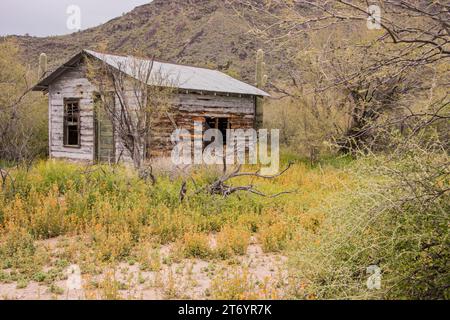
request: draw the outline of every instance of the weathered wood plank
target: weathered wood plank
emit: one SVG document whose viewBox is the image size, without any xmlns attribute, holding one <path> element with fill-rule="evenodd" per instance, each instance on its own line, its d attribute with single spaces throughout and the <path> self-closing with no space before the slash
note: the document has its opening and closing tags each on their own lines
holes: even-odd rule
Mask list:
<svg viewBox="0 0 450 320">
<path fill-rule="evenodd" d="M 79 66 L 78 68 L 68 71 L 51 84 L 49 91 L 49 131 L 51 156 L 87 160 L 93 159 L 96 142 L 93 105 L 93 95 L 95 88 L 85 77 L 85 66 Z M 245 129 L 253 127 L 255 107 L 253 96 L 224 96 L 208 94 L 203 95 L 190 93 L 181 93 L 174 96 L 169 113 L 178 126 L 193 131 L 193 124 L 195 119 L 202 119 L 206 117 L 225 117 L 229 119 L 231 128 L 240 128 Z M 76 149 L 63 147 L 64 113 L 64 98 L 80 98 L 80 127 L 81 149 Z M 156 127 L 152 130 L 150 155 L 170 154 L 172 146 L 170 137 L 174 129 L 172 120 L 166 116 L 162 116 L 155 119 Z M 131 160 L 116 133 L 112 133 L 112 126 L 101 127 L 99 132 L 102 136 L 103 150 L 99 150 L 99 157 L 107 156 L 115 147 L 117 158 L 122 152 L 122 160 L 129 161 Z M 125 93 L 127 104 L 138 107 L 138 99 L 130 86 Z M 116 98 L 116 105 L 119 106 L 119 100 Z"/>
<path fill-rule="evenodd" d="M 52 157 L 57 158 L 63 158 L 68 159 L 79 160 L 92 161 L 93 159 L 93 155 L 91 154 L 83 154 L 77 153 L 71 152 L 73 153 L 67 152 L 63 152 L 52 150 Z"/>
</svg>

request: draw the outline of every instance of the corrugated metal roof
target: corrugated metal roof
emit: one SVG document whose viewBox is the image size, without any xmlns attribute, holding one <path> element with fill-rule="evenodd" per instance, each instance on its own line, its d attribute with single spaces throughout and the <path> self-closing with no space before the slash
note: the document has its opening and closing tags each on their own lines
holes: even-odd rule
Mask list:
<svg viewBox="0 0 450 320">
<path fill-rule="evenodd" d="M 153 63 L 151 75 L 148 82 L 149 85 L 165 85 L 187 90 L 203 91 L 261 96 L 269 96 L 269 94 L 255 87 L 233 78 L 219 71 L 189 66 L 154 61 Z M 122 56 L 100 53 L 89 50 L 84 50 L 84 52 L 103 61 L 109 65 L 137 79 L 143 79 L 138 75 L 140 70 L 145 70 L 150 67 L 151 60 L 146 60 L 130 56 Z"/>
</svg>

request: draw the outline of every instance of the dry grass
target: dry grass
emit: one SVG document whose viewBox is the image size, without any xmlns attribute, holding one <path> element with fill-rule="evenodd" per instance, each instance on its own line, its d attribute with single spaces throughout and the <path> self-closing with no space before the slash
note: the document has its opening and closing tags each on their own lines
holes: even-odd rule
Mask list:
<svg viewBox="0 0 450 320">
<path fill-rule="evenodd" d="M 350 180 L 348 176 L 331 166 L 321 169 L 312 169 L 300 162 L 294 166 L 290 175 L 281 177 L 273 183 L 258 179 L 260 189 L 269 193 L 285 189 L 301 189 L 299 193 L 272 200 L 245 194 L 226 199 L 202 195 L 192 196 L 182 205 L 178 200 L 178 192 L 182 179 L 161 176 L 158 184 L 152 187 L 139 180 L 134 173 L 125 168 L 100 167 L 86 168 L 79 165 L 55 161 L 37 163 L 30 171 L 13 170 L 14 186 L 9 183 L 0 198 L 1 247 L 2 265 L 1 282 L 15 282 L 26 290 L 29 282 L 38 281 L 63 286 L 65 266 L 79 264 L 84 275 L 94 277 L 105 272 L 112 266 L 126 262 L 144 272 L 158 273 L 168 266 L 192 259 L 204 260 L 216 265 L 223 264 L 236 267 L 241 264 L 237 258 L 247 259 L 251 238 L 256 239 L 266 253 L 283 254 L 302 223 L 308 229 L 325 197 L 339 189 Z M 94 298 L 119 298 L 113 280 L 95 285 L 99 292 Z M 198 182 L 209 181 L 214 173 L 201 170 L 192 173 Z M 49 241 L 58 236 L 58 245 L 51 248 L 39 244 L 41 240 Z M 172 283 L 176 274 L 169 277 L 166 273 L 158 282 Z M 209 278 L 217 277 L 217 273 L 209 271 Z M 170 289 L 166 297 L 176 296 Z M 236 183 L 247 183 L 248 179 L 244 178 Z"/>
<path fill-rule="evenodd" d="M 243 194 L 226 198 L 192 194 L 184 203 L 179 204 L 178 193 L 183 179 L 161 176 L 156 186 L 151 186 L 138 179 L 132 171 L 119 167 L 95 167 L 89 168 L 57 161 L 41 162 L 28 171 L 15 169 L 11 171 L 15 181 L 14 186 L 8 183 L 0 198 L 0 292 L 4 297 L 22 292 L 29 298 L 73 298 L 72 294 L 64 292 L 67 266 L 75 264 L 79 265 L 86 283 L 82 298 L 102 299 L 181 298 L 219 298 L 248 299 L 341 297 L 346 283 L 354 291 L 365 292 L 358 297 L 375 297 L 364 289 L 367 276 L 362 272 L 372 260 L 374 251 L 368 251 L 364 259 L 357 259 L 347 266 L 340 259 L 360 245 L 370 248 L 385 248 L 376 240 L 381 234 L 375 229 L 357 229 L 354 240 L 367 232 L 367 240 L 354 243 L 345 237 L 351 235 L 349 228 L 356 227 L 367 220 L 366 209 L 380 201 L 379 189 L 387 182 L 378 176 L 365 176 L 345 160 L 335 160 L 313 168 L 298 159 L 289 174 L 272 181 L 244 177 L 236 183 L 254 183 L 264 192 L 273 193 L 288 189 L 298 189 L 298 193 L 272 199 Z M 211 172 L 195 171 L 192 176 L 201 184 L 211 179 Z M 346 247 L 333 245 L 335 241 L 341 241 Z M 283 256 L 291 257 L 288 264 Z M 117 274 L 127 275 L 119 280 Z M 379 194 L 371 198 L 365 196 Z M 388 220 L 380 220 L 388 225 Z"/>
</svg>

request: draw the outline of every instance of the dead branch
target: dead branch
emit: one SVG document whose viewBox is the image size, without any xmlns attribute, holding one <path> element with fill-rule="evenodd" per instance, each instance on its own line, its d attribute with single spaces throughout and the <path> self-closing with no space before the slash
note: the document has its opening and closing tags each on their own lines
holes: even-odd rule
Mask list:
<svg viewBox="0 0 450 320">
<path fill-rule="evenodd" d="M 139 170 L 139 178 L 145 181 L 150 181 L 151 184 L 154 185 L 157 183 L 156 177 L 153 172 L 153 168 L 150 164 L 148 167 L 144 167 Z"/>
<path fill-rule="evenodd" d="M 232 178 L 246 176 L 250 176 L 262 178 L 267 179 L 274 179 L 281 176 L 282 175 L 290 169 L 293 163 L 291 161 L 286 168 L 279 173 L 275 175 L 263 175 L 259 174 L 259 170 L 253 173 L 247 172 L 240 172 L 242 165 L 238 166 L 237 170 L 230 175 L 229 176 L 227 180 L 228 180 Z"/>
<path fill-rule="evenodd" d="M 6 183 L 8 178 L 9 178 L 11 182 L 11 186 L 13 190 L 14 193 L 15 191 L 15 182 L 13 178 L 10 174 L 9 172 L 4 169 L 0 168 L 0 176 L 2 180 L 2 191 L 4 191 L 6 187 Z"/>
<path fill-rule="evenodd" d="M 202 192 L 205 192 L 210 195 L 219 195 L 225 197 L 227 197 L 235 193 L 244 191 L 264 197 L 273 198 L 283 195 L 287 194 L 296 193 L 296 190 L 288 191 L 283 191 L 276 194 L 270 195 L 264 193 L 256 189 L 254 185 L 236 186 L 226 183 L 231 180 L 238 177 L 253 177 L 267 179 L 274 179 L 281 176 L 288 171 L 291 167 L 293 163 L 290 162 L 286 168 L 279 173 L 274 175 L 260 175 L 259 170 L 255 172 L 241 172 L 242 168 L 242 165 L 238 165 L 234 170 L 229 173 L 226 173 L 212 183 L 197 190 L 194 194 L 198 194 Z M 179 192 L 184 194 L 183 199 L 186 194 L 186 185 L 187 184 L 183 183 L 182 190 Z"/>
<path fill-rule="evenodd" d="M 183 181 L 182 186 L 180 190 L 179 197 L 180 202 L 184 202 L 183 201 L 185 198 L 187 191 L 187 185 L 186 181 Z"/>
</svg>

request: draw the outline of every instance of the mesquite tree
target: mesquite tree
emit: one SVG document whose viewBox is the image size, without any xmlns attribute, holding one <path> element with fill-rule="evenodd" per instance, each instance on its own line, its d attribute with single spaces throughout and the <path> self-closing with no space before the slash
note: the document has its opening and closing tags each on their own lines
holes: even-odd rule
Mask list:
<svg viewBox="0 0 450 320">
<path fill-rule="evenodd" d="M 274 45 L 271 55 L 283 54 L 286 59 L 283 64 L 289 67 L 290 80 L 271 85 L 279 94 L 294 97 L 309 95 L 322 96 L 332 89 L 336 100 L 347 100 L 342 105 L 351 104 L 348 125 L 337 140 L 342 152 L 351 152 L 356 149 L 383 148 L 383 142 L 378 141 L 376 128 L 389 122 L 402 131 L 412 129 L 407 120 L 423 116 L 432 118 L 430 124 L 447 120 L 449 100 L 448 93 L 448 61 L 450 57 L 449 8 L 445 1 L 411 1 L 389 0 L 369 2 L 362 0 L 316 1 L 260 1 L 242 0 L 232 2 L 238 12 L 243 12 L 242 6 L 249 7 L 261 15 L 263 23 L 248 18 L 255 35 Z M 315 62 L 313 73 L 306 72 L 304 54 L 311 56 Z"/>
</svg>

